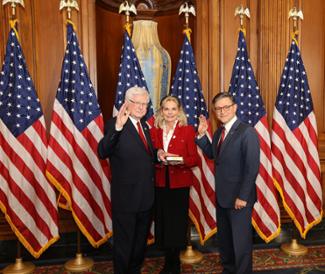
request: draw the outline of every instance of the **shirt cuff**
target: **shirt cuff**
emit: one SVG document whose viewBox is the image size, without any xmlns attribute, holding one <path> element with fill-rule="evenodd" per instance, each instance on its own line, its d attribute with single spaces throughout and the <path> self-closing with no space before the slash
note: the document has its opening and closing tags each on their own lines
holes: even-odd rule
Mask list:
<svg viewBox="0 0 325 274">
<path fill-rule="evenodd" d="M 197 139 L 201 139 L 202 137 L 206 135 L 206 133 L 202 134 L 198 134 L 197 136 Z"/>
<path fill-rule="evenodd" d="M 115 124 L 115 130 L 118 131 L 122 131 L 123 127 L 117 127 Z"/>
</svg>

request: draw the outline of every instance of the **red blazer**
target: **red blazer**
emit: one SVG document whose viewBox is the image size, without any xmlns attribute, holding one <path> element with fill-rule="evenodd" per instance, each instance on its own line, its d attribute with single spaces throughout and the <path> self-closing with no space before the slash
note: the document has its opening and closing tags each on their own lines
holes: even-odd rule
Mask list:
<svg viewBox="0 0 325 274">
<path fill-rule="evenodd" d="M 195 132 L 193 126 L 180 126 L 177 124 L 172 137 L 169 144 L 167 152 L 176 154 L 183 157 L 185 163 L 181 165 L 169 165 L 169 170 L 170 188 L 175 188 L 188 187 L 193 184 L 193 174 L 191 168 L 198 164 L 199 158 L 197 151 L 197 147 L 195 143 Z M 151 136 L 153 145 L 156 149 L 163 149 L 163 130 L 159 128 L 152 127 L 150 131 Z M 166 166 L 161 163 L 156 165 L 156 187 L 164 187 L 166 184 Z"/>
</svg>

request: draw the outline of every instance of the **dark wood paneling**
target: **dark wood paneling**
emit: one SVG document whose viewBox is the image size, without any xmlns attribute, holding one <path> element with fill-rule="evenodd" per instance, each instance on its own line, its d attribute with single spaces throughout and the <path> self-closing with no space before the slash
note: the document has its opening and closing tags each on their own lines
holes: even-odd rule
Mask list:
<svg viewBox="0 0 325 274">
<path fill-rule="evenodd" d="M 158 24 L 158 34 L 161 45 L 166 49 L 169 54 L 171 58 L 172 65 L 171 76 L 171 84 L 173 79 L 173 78 L 180 55 L 180 51 L 183 41 L 184 37 L 183 33 L 184 17 L 180 17 L 176 14 L 177 15 L 170 15 L 157 17 L 155 20 Z M 193 32 L 191 36 L 191 41 L 196 41 Z"/>
<path fill-rule="evenodd" d="M 123 43 L 123 27 L 124 21 L 123 17 L 110 11 L 106 10 L 99 6 L 96 7 L 96 14 L 97 54 L 98 58 L 97 63 L 98 95 L 99 103 L 101 107 L 104 119 L 108 119 L 112 114 L 113 107 L 118 76 L 119 67 L 122 43 Z"/>
<path fill-rule="evenodd" d="M 103 114 L 105 119 L 111 117 L 116 91 L 117 81 L 119 69 L 121 50 L 123 39 L 123 34 L 124 16 L 116 13 L 102 7 L 102 5 L 97 5 L 96 11 L 97 13 L 97 52 L 98 58 L 97 62 L 98 68 L 97 72 L 98 80 L 98 95 Z M 172 63 L 172 75 L 174 74 L 179 56 L 181 47 L 184 37 L 182 33 L 184 21 L 184 19 L 175 14 L 173 15 L 160 16 L 154 19 L 158 24 L 158 34 L 161 45 L 169 52 Z"/>
</svg>

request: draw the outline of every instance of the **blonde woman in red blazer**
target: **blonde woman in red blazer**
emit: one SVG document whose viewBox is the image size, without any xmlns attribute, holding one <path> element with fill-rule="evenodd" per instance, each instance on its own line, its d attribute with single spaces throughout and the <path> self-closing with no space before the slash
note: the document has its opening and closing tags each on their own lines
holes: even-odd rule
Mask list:
<svg viewBox="0 0 325 274">
<path fill-rule="evenodd" d="M 191 168 L 197 165 L 198 161 L 198 156 L 195 141 L 195 132 L 192 126 L 187 125 L 187 119 L 179 101 L 176 97 L 168 96 L 161 100 L 160 108 L 155 115 L 155 125 L 151 130 L 151 136 L 154 147 L 159 151 L 158 156 L 162 161 L 156 165 L 155 211 L 155 240 L 157 245 L 165 251 L 165 262 L 163 270 L 159 273 L 180 273 L 180 263 L 179 256 L 180 250 L 186 246 L 187 240 L 188 213 L 189 201 L 189 192 L 190 188 L 193 183 L 193 174 Z M 167 156 L 179 156 L 183 159 L 179 161 L 167 161 Z"/>
</svg>

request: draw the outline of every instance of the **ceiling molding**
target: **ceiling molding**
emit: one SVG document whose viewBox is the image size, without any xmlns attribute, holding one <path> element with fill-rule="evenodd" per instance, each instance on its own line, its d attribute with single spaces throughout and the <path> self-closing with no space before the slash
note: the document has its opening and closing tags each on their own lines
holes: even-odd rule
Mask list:
<svg viewBox="0 0 325 274">
<path fill-rule="evenodd" d="M 128 0 L 136 6 L 138 12 L 137 19 L 145 17 L 152 17 L 170 14 L 178 13 L 180 6 L 186 1 L 182 0 Z M 96 3 L 100 6 L 104 8 L 117 13 L 120 5 L 124 1 L 120 0 L 97 0 Z M 187 1 L 195 5 L 196 0 L 191 0 Z"/>
</svg>

